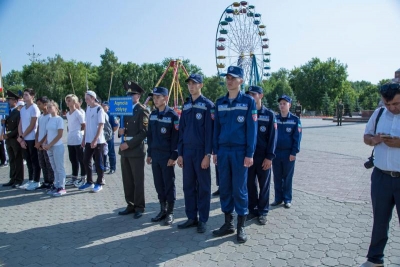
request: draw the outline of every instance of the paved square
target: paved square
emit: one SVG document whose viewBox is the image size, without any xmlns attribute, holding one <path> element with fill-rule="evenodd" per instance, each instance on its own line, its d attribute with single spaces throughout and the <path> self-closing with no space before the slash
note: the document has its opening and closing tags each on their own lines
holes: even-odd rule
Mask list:
<svg viewBox="0 0 400 267">
<path fill-rule="evenodd" d="M 117 212 L 125 207 L 119 167 L 114 175 L 106 176 L 106 187 L 99 193 L 80 192 L 74 188 L 68 188 L 65 196 L 58 198 L 48 196 L 41 191 L 28 192 L 23 190 L 0 187 L 0 266 L 186 266 L 352 266 L 357 266 L 364 261 L 369 244 L 372 221 L 372 210 L 369 202 L 370 170 L 364 169 L 363 164 L 371 152 L 371 148 L 363 144 L 362 138 L 365 124 L 352 123 L 337 127 L 331 122 L 318 119 L 303 119 L 303 138 L 295 167 L 293 206 L 288 210 L 280 206 L 269 211 L 267 226 L 260 226 L 253 219 L 246 229 L 250 240 L 244 244 L 237 244 L 235 235 L 213 238 L 211 231 L 222 226 L 223 220 L 218 198 L 213 198 L 207 233 L 198 235 L 195 228 L 177 230 L 177 224 L 185 219 L 182 183 L 182 170 L 176 167 L 177 181 L 177 198 L 175 214 L 176 219 L 172 227 L 165 227 L 158 223 L 151 223 L 150 219 L 159 209 L 150 166 L 146 166 L 146 212 L 142 218 L 135 220 L 130 216 L 118 216 Z M 386 266 L 400 266 L 400 241 L 399 220 L 396 213 L 392 219 L 389 242 L 385 251 Z M 0 173 L 0 183 L 7 183 L 9 168 L 1 168 Z M 67 153 L 65 159 L 67 173 L 71 173 Z M 213 179 L 213 190 L 217 189 Z"/>
</svg>

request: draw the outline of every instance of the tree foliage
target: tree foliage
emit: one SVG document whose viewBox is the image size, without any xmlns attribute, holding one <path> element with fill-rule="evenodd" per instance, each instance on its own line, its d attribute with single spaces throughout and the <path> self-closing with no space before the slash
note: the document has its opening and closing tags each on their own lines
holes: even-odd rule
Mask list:
<svg viewBox="0 0 400 267">
<path fill-rule="evenodd" d="M 21 71 L 12 70 L 3 77 L 3 87 L 16 93 L 24 88 L 34 88 L 38 96 L 47 96 L 63 105 L 63 100 L 66 94 L 75 92 L 78 97 L 83 98 L 86 89 L 94 90 L 102 100 L 107 100 L 111 84 L 110 96 L 125 96 L 125 91 L 122 84 L 129 80 L 137 82 L 145 91 L 144 98 L 157 85 L 171 89 L 173 74 L 173 70 L 169 69 L 164 77 L 160 82 L 160 78 L 171 62 L 172 58 L 165 58 L 159 63 L 144 63 L 140 65 L 133 62 L 121 63 L 113 51 L 107 48 L 101 56 L 101 62 L 99 66 L 95 66 L 90 63 L 72 60 L 66 61 L 59 55 L 25 65 Z M 378 87 L 390 80 L 382 80 L 376 85 L 366 81 L 347 81 L 347 65 L 341 63 L 335 59 L 329 59 L 323 62 L 318 58 L 312 58 L 309 62 L 289 70 L 283 68 L 271 74 L 270 78 L 261 82 L 264 92 L 263 104 L 278 112 L 277 100 L 283 93 L 293 98 L 293 108 L 297 99 L 301 102 L 304 109 L 316 111 L 331 116 L 334 103 L 341 99 L 350 110 L 375 109 L 380 100 Z M 213 101 L 227 93 L 224 79 L 215 75 L 210 77 L 204 77 L 203 94 Z M 178 72 L 183 101 L 189 94 L 185 81 L 187 74 L 180 68 Z M 188 58 L 181 61 L 188 73 L 202 73 L 201 68 L 191 63 Z"/>
</svg>

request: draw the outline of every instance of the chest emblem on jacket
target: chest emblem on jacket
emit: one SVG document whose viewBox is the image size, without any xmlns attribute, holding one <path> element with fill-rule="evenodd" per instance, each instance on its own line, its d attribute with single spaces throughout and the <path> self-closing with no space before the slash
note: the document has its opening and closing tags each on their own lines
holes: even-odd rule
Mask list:
<svg viewBox="0 0 400 267">
<path fill-rule="evenodd" d="M 202 114 L 201 113 L 197 113 L 196 115 L 196 119 L 199 120 L 202 118 Z"/>
<path fill-rule="evenodd" d="M 292 128 L 287 127 L 286 130 L 286 132 L 290 133 L 292 130 Z"/>
<path fill-rule="evenodd" d="M 244 122 L 244 116 L 238 116 L 237 119 L 237 121 L 241 123 Z"/>
<path fill-rule="evenodd" d="M 164 127 L 161 128 L 161 133 L 164 134 L 167 132 L 166 128 Z"/>
<path fill-rule="evenodd" d="M 266 131 L 266 127 L 265 126 L 261 126 L 260 128 L 260 132 L 265 132 Z"/>
</svg>

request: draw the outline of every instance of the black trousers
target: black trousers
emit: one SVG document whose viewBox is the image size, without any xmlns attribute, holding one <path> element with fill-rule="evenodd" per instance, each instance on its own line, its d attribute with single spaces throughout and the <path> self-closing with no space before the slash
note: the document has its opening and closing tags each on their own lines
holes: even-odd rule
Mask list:
<svg viewBox="0 0 400 267">
<path fill-rule="evenodd" d="M 27 147 L 26 149 L 22 149 L 23 151 L 24 157 L 27 163 L 29 179 L 31 181 L 38 182 L 40 181 L 40 177 L 41 169 L 39 163 L 37 150 L 35 146 L 35 140 L 25 140 Z"/>
<path fill-rule="evenodd" d="M 104 184 L 104 171 L 105 167 L 103 162 L 104 144 L 97 144 L 97 145 L 94 149 L 92 148 L 91 147 L 90 143 L 86 143 L 85 147 L 83 163 L 84 161 L 84 163 L 87 176 L 87 183 L 93 183 L 92 170 L 92 158 L 94 154 L 96 171 L 98 176 L 96 183 L 97 184 L 105 185 Z"/>
<path fill-rule="evenodd" d="M 125 198 L 126 201 L 129 206 L 133 206 L 136 211 L 144 212 L 145 206 L 144 178 L 145 176 L 144 172 L 145 162 L 145 156 L 136 158 L 130 157 L 121 157 L 121 166 L 122 176 Z"/>
<path fill-rule="evenodd" d="M 17 140 L 18 139 L 12 138 L 10 138 L 6 140 L 6 144 L 7 152 L 9 157 L 10 175 L 10 181 L 15 183 L 16 184 L 22 184 L 24 179 L 24 171 L 22 149 L 20 145 Z"/>
<path fill-rule="evenodd" d="M 54 174 L 54 172 L 51 165 L 49 157 L 46 150 L 38 150 L 38 154 L 39 164 L 41 168 L 43 174 L 44 182 L 48 184 L 53 184 L 55 179 Z"/>
<path fill-rule="evenodd" d="M 0 164 L 5 164 L 6 160 L 6 156 L 5 152 L 4 141 L 0 141 Z"/>
<path fill-rule="evenodd" d="M 81 172 L 81 176 L 86 176 L 86 172 L 84 163 L 83 159 L 84 155 L 84 153 L 83 149 L 81 145 L 68 145 L 69 159 L 71 163 L 72 167 L 72 175 L 76 177 L 77 175 L 78 177 L 79 168 L 80 166 Z"/>
</svg>

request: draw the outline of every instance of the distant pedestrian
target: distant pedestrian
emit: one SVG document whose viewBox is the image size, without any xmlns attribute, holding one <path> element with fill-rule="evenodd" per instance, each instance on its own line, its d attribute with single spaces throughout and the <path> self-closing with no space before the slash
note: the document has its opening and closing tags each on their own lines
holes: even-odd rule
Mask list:
<svg viewBox="0 0 400 267">
<path fill-rule="evenodd" d="M 340 98 L 336 108 L 337 124 L 337 126 L 342 126 L 342 120 L 344 112 L 344 106 L 341 99 Z"/>
<path fill-rule="evenodd" d="M 106 174 L 114 174 L 116 170 L 116 157 L 114 141 L 114 132 L 118 130 L 119 124 L 116 117 L 109 112 L 109 101 L 105 101 L 101 104 L 106 114 L 107 114 L 106 118 L 106 120 L 108 115 L 108 120 L 112 128 L 113 132 L 111 139 L 107 141 L 108 153 L 104 155 L 104 165 L 107 166 L 107 155 L 108 155 L 110 167 L 109 172 Z"/>
<path fill-rule="evenodd" d="M 302 106 L 300 102 L 301 101 L 297 101 L 295 108 L 295 112 L 296 116 L 300 118 L 302 111 Z"/>
<path fill-rule="evenodd" d="M 59 116 L 60 111 L 57 103 L 51 100 L 47 105 L 48 111 L 51 116 L 46 126 L 46 140 L 42 148 L 47 151 L 54 173 L 55 178 L 54 181 L 54 190 L 47 192 L 53 196 L 58 197 L 66 194 L 65 185 L 65 180 L 64 155 L 64 145 L 62 141 L 63 132 L 64 128 L 64 122 L 63 118 Z"/>
<path fill-rule="evenodd" d="M 152 96 L 154 104 L 156 108 L 150 115 L 147 139 L 148 146 L 146 163 L 152 166 L 154 182 L 160 204 L 160 212 L 150 221 L 154 222 L 159 222 L 165 218 L 164 225 L 172 225 L 174 218 L 174 207 L 176 198 L 175 175 L 174 169 L 178 155 L 177 149 L 179 134 L 179 118 L 177 114 L 172 108 L 168 106 L 168 89 L 161 87 L 155 87 L 149 95 Z"/>
<path fill-rule="evenodd" d="M 283 95 L 278 99 L 280 112 L 281 113 L 276 116 L 278 132 L 277 146 L 275 152 L 276 156 L 272 163 L 273 167 L 275 196 L 275 200 L 270 206 L 276 206 L 284 202 L 284 208 L 290 208 L 292 204 L 292 186 L 295 164 L 296 156 L 300 151 L 300 145 L 302 134 L 302 126 L 299 118 L 291 113 L 290 114 L 291 99 L 288 95 Z"/>
</svg>

